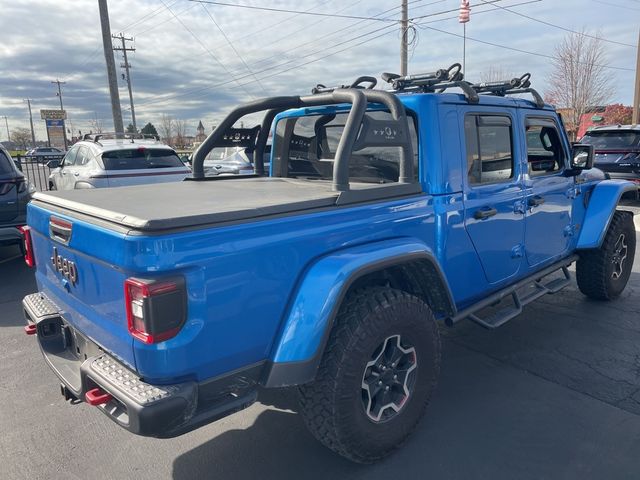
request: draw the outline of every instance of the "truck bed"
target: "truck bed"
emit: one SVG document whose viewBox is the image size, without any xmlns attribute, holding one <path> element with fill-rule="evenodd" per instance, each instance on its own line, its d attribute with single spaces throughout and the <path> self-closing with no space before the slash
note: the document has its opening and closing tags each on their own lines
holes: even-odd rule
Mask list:
<svg viewBox="0 0 640 480">
<path fill-rule="evenodd" d="M 420 193 L 420 184 L 399 184 L 351 183 L 351 192 L 332 192 L 330 181 L 264 177 L 240 178 L 229 177 L 210 181 L 191 181 L 102 189 L 88 189 L 35 193 L 35 203 L 61 208 L 72 214 L 76 213 L 117 224 L 123 227 L 148 232 L 249 220 L 272 215 L 280 215 L 358 202 Z"/>
<path fill-rule="evenodd" d="M 37 202 L 63 208 L 68 211 L 86 215 L 141 231 L 154 231 L 244 220 L 266 216 L 282 214 L 335 205 L 339 194 L 332 191 L 330 182 L 320 181 L 307 181 L 279 178 L 234 178 L 225 180 L 194 182 L 190 181 L 117 188 L 77 190 L 41 193 L 34 195 Z"/>
</svg>

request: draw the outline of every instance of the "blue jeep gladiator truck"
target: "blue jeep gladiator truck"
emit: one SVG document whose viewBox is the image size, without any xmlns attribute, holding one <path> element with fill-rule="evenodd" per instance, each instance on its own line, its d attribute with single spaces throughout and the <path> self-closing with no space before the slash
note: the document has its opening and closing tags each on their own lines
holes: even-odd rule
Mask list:
<svg viewBox="0 0 640 480">
<path fill-rule="evenodd" d="M 575 262 L 578 287 L 588 297 L 608 301 L 621 294 L 630 276 L 635 250 L 633 215 L 617 208 L 620 195 L 637 187 L 623 180 L 609 180 L 593 166 L 593 147 L 569 144 L 560 116 L 530 86 L 529 76 L 486 85 L 464 81 L 458 65 L 432 73 L 405 77 L 384 73 L 389 90 L 375 89 L 376 79 L 363 76 L 347 87 L 316 87 L 312 95 L 272 97 L 235 108 L 195 152 L 192 177 L 183 182 L 120 188 L 37 193 L 29 206 L 25 237 L 26 261 L 34 267 L 39 291 L 23 298 L 27 333 L 36 335 L 45 360 L 59 378 L 63 397 L 92 404 L 119 425 L 136 434 L 155 437 L 175 437 L 251 405 L 263 389 L 296 385 L 305 424 L 325 446 L 354 461 L 365 463 L 382 458 L 403 443 L 423 415 L 438 378 L 441 353 L 438 325 L 469 319 L 492 329 L 517 316 L 527 302 L 558 291 L 570 282 L 569 266 Z M 256 174 L 233 177 L 204 177 L 203 160 L 214 147 L 240 146 L 254 159 Z M 262 113 L 260 129 L 236 128 L 242 118 Z M 270 131 L 274 134 L 268 173 L 264 171 L 263 157 Z"/>
</svg>

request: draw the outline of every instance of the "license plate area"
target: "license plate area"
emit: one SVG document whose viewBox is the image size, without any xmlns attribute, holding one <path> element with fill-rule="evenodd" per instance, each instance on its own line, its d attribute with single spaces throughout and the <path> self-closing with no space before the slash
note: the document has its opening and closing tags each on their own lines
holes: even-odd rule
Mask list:
<svg viewBox="0 0 640 480">
<path fill-rule="evenodd" d="M 81 391 L 81 364 L 90 357 L 98 356 L 102 351 L 98 346 L 67 323 L 61 316 L 42 319 L 37 322 L 37 337 L 44 357 L 61 380 L 78 396 Z"/>
</svg>

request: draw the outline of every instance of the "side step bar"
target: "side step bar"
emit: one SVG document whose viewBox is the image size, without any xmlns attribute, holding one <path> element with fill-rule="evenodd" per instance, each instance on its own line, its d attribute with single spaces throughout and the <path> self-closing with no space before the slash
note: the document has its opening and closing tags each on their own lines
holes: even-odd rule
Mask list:
<svg viewBox="0 0 640 480">
<path fill-rule="evenodd" d="M 551 266 L 499 291 L 459 312 L 455 316 L 445 319 L 446 325 L 451 326 L 460 321 L 467 318 L 488 329 L 495 329 L 522 313 L 524 306 L 544 295 L 556 293 L 568 285 L 572 279 L 568 267 L 579 258 L 576 254 Z M 485 318 L 479 317 L 476 312 L 500 302 L 510 295 L 513 301 L 513 305 L 502 309 Z M 563 272 L 564 277 L 554 279 L 546 283 L 542 282 L 543 278 L 559 270 Z M 536 289 L 523 296 L 517 290 L 532 284 Z"/>
</svg>

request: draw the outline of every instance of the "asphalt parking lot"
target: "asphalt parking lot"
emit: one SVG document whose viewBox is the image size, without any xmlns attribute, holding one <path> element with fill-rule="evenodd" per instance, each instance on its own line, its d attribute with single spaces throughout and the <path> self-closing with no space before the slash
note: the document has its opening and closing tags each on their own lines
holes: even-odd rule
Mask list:
<svg viewBox="0 0 640 480">
<path fill-rule="evenodd" d="M 495 331 L 487 331 L 470 322 L 443 331 L 444 353 L 440 385 L 425 418 L 407 445 L 386 461 L 372 466 L 354 465 L 323 448 L 307 432 L 298 414 L 293 392 L 277 391 L 264 394 L 261 402 L 244 411 L 176 439 L 158 440 L 133 436 L 106 419 L 97 409 L 63 402 L 57 380 L 42 360 L 35 338 L 24 336 L 20 299 L 36 289 L 33 277 L 13 246 L 0 250 L 0 479 L 133 479 L 358 478 L 511 479 L 638 478 L 640 474 L 640 260 L 636 259 L 630 283 L 620 299 L 611 304 L 586 300 L 573 285 L 554 296 L 546 296 L 529 306 L 521 316 Z M 640 218 L 636 216 L 636 228 L 640 233 Z"/>
</svg>

